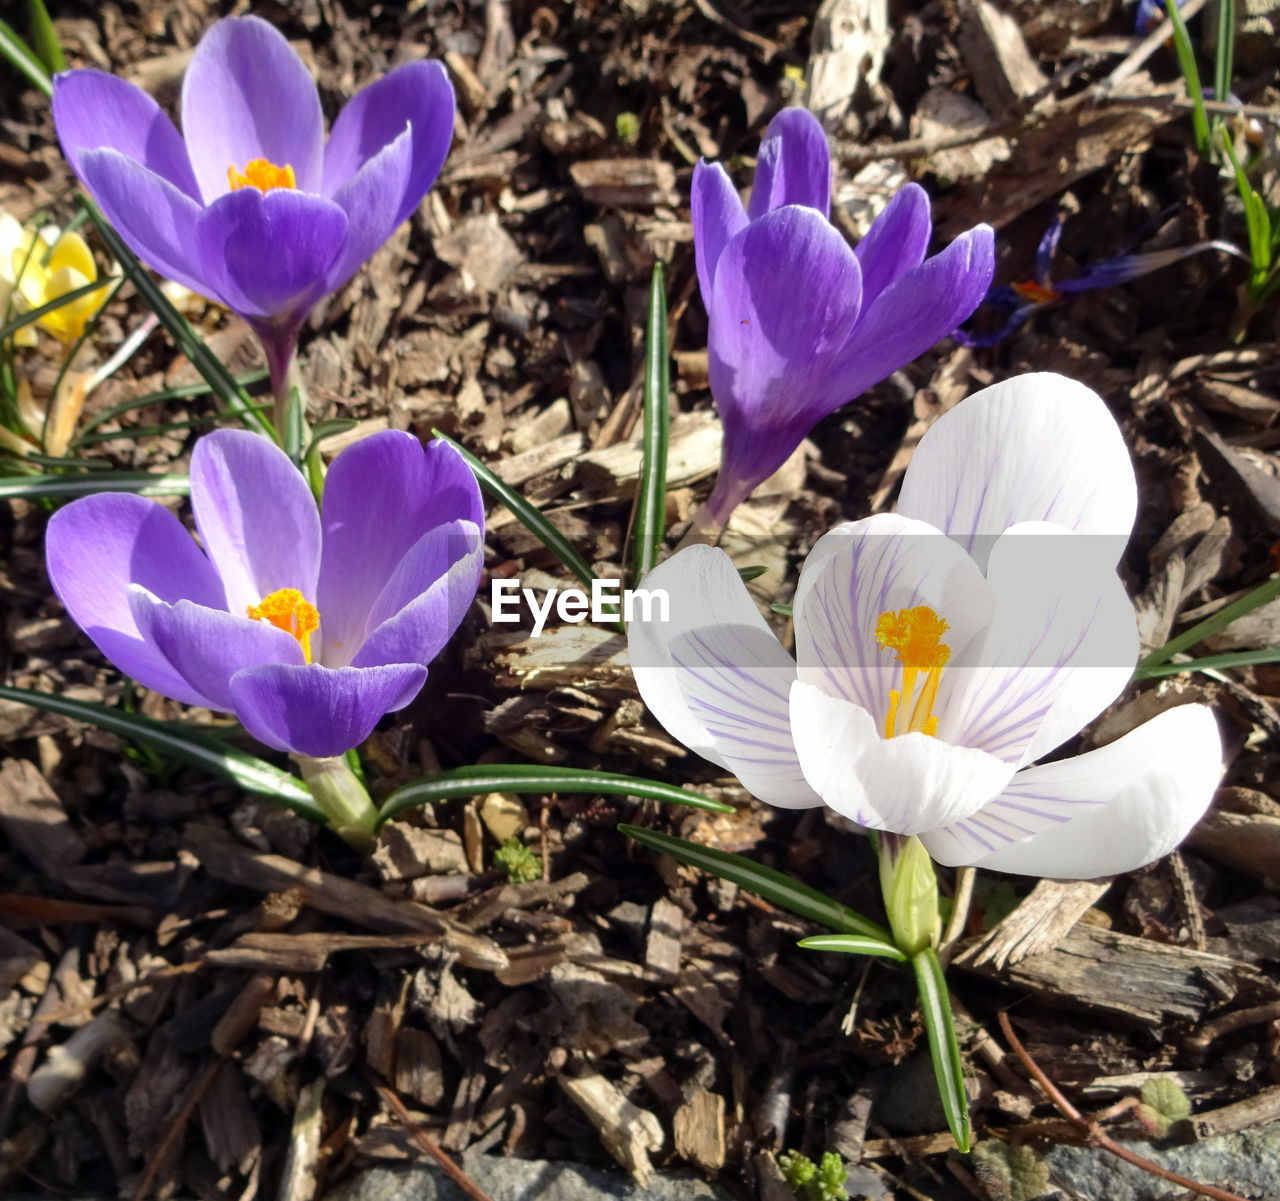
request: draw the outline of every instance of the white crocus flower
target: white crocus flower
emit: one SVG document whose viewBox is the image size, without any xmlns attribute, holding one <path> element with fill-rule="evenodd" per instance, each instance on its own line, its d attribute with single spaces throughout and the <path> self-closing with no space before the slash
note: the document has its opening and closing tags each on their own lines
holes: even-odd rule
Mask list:
<svg viewBox="0 0 1280 1201">
<path fill-rule="evenodd" d="M 897 511 L 841 525 L 818 541 L 802 569 L 794 604 L 795 661 L 767 627 L 727 554 L 701 545 L 679 552 L 647 576 L 643 587 L 669 593 L 669 620 L 632 622 L 629 653 L 642 697 L 668 731 L 692 750 L 732 772 L 759 799 L 783 807 L 827 806 L 865 827 L 919 837 L 937 861 L 1061 878 L 1091 878 L 1133 869 L 1171 851 L 1206 810 L 1220 774 L 1221 746 L 1215 719 L 1207 706 L 1187 705 L 1169 710 L 1106 747 L 1040 766 L 1029 766 L 1073 736 L 1115 699 L 1131 676 L 1139 650 L 1132 608 L 1115 570 L 1136 513 L 1136 480 L 1119 429 L 1099 396 L 1069 378 L 1033 373 L 987 388 L 942 416 L 917 447 L 904 479 Z"/>
</svg>

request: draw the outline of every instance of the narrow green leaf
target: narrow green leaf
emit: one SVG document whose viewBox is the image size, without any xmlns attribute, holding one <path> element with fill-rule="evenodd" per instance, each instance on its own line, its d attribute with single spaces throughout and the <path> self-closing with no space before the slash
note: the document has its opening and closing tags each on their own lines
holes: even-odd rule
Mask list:
<svg viewBox="0 0 1280 1201">
<path fill-rule="evenodd" d="M 1157 678 L 1189 671 L 1219 670 L 1280 662 L 1280 648 L 1273 647 L 1212 655 L 1181 662 L 1165 663 L 1138 671 L 1136 678 Z"/>
<path fill-rule="evenodd" d="M 319 452 L 320 447 L 323 442 L 353 428 L 359 423 L 355 420 L 348 418 L 333 418 L 319 422 L 311 432 L 310 440 L 303 454 L 304 460 Z"/>
<path fill-rule="evenodd" d="M 742 856 L 712 848 L 661 832 L 620 824 L 618 829 L 632 839 L 681 862 L 731 881 L 791 912 L 841 933 L 863 936 L 881 943 L 891 943 L 890 932 L 822 893 L 783 873 L 756 863 Z"/>
<path fill-rule="evenodd" d="M 73 444 L 79 447 L 95 446 L 122 439 L 136 439 L 198 429 L 218 425 L 235 418 L 235 414 L 224 411 L 220 411 L 193 418 L 143 426 L 127 426 L 118 430 L 94 433 L 80 438 Z"/>
<path fill-rule="evenodd" d="M 184 474 L 162 474 L 139 472 L 92 471 L 81 474 L 51 475 L 32 475 L 0 477 L 0 499 L 74 498 L 100 492 L 131 492 L 146 496 L 185 495 L 189 494 L 189 478 Z"/>
<path fill-rule="evenodd" d="M 34 51 L 43 66 L 51 76 L 67 69 L 67 63 L 58 39 L 57 33 L 43 0 L 28 0 L 28 17 Z"/>
<path fill-rule="evenodd" d="M 245 426 L 278 441 L 274 430 L 233 376 L 165 295 L 160 287 L 92 201 L 81 194 L 80 200 L 111 254 L 120 264 L 124 272 L 148 305 L 155 313 L 179 349 L 192 363 L 225 407 L 241 419 Z"/>
<path fill-rule="evenodd" d="M 589 590 L 593 580 L 597 578 L 591 568 L 567 539 L 547 518 L 461 445 L 438 430 L 432 429 L 433 436 L 452 445 L 464 458 L 483 490 L 508 508 L 519 521 L 552 552 L 577 579 Z"/>
<path fill-rule="evenodd" d="M 24 312 L 19 316 L 0 326 L 0 343 L 8 340 L 14 333 L 66 305 L 93 293 L 111 286 L 111 279 L 91 282 L 68 292 L 36 308 Z"/>
<path fill-rule="evenodd" d="M 658 261 L 653 266 L 645 339 L 645 366 L 643 408 L 643 457 L 634 514 L 633 562 L 632 580 L 641 581 L 656 565 L 665 540 L 666 526 L 666 486 L 669 422 L 669 357 L 666 301 L 662 263 Z"/>
<path fill-rule="evenodd" d="M 405 809 L 428 802 L 462 798 L 497 791 L 524 793 L 588 793 L 636 797 L 718 812 L 733 812 L 732 807 L 666 783 L 611 772 L 515 764 L 455 768 L 399 788 L 388 797 L 380 809 L 380 824 Z"/>
<path fill-rule="evenodd" d="M 892 944 L 881 940 L 846 934 L 814 935 L 799 941 L 798 945 L 803 948 L 812 950 L 878 956 L 889 958 L 904 963 L 908 962 L 909 957 Z"/>
<path fill-rule="evenodd" d="M 748 583 L 766 574 L 769 570 L 768 566 L 758 565 L 737 568 L 738 574 L 744 583 Z"/>
<path fill-rule="evenodd" d="M 305 410 L 301 389 L 297 385 L 289 386 L 285 409 L 284 429 L 280 431 L 282 447 L 294 465 L 301 466 L 304 452 L 304 442 L 307 437 Z"/>
<path fill-rule="evenodd" d="M 954 1025 L 954 1018 L 942 967 L 933 949 L 925 949 L 912 958 L 932 1063 L 940 1098 L 949 1128 L 960 1151 L 968 1153 L 971 1143 L 971 1129 L 968 1100 L 964 1079 L 964 1069 Z"/>
<path fill-rule="evenodd" d="M 46 96 L 52 96 L 52 80 L 48 71 L 19 35 L 4 21 L 0 19 L 0 56 L 5 59 L 26 78 L 29 82 Z"/>
<path fill-rule="evenodd" d="M 1155 673 L 1154 668 L 1219 632 L 1238 619 L 1250 613 L 1280 596 L 1280 575 L 1276 575 L 1193 626 L 1143 658 L 1137 667 L 1136 678 L 1147 678 Z"/>
<path fill-rule="evenodd" d="M 793 606 L 789 604 L 779 603 L 773 603 L 769 606 L 770 611 L 785 617 L 789 618 L 793 616 Z"/>
<path fill-rule="evenodd" d="M 87 435 L 101 425 L 131 411 L 165 403 L 169 401 L 195 399 L 211 394 L 213 390 L 206 381 L 194 384 L 177 386 L 156 391 L 143 396 L 124 401 L 100 411 L 87 418 L 82 424 L 78 441 L 84 440 Z M 234 377 L 237 386 L 242 389 L 248 385 L 260 382 L 268 378 L 267 370 L 256 370 Z M 261 414 L 263 406 L 257 406 Z"/>
<path fill-rule="evenodd" d="M 1193 107 L 1192 118 L 1196 148 L 1202 156 L 1208 157 L 1212 148 L 1210 126 L 1204 103 L 1203 91 L 1192 45 L 1186 25 L 1179 8 L 1177 0 L 1165 0 L 1166 12 L 1173 26 L 1173 38 L 1175 50 Z"/>
<path fill-rule="evenodd" d="M 1235 34 L 1235 0 L 1216 0 L 1217 20 L 1215 47 L 1214 97 L 1220 102 L 1226 103 L 1231 90 Z"/>
<path fill-rule="evenodd" d="M 235 748 L 229 747 L 213 736 L 92 702 L 74 700 L 42 692 L 0 685 L 0 699 L 16 702 L 81 721 L 130 739 L 135 739 L 177 759 L 227 779 L 247 791 L 266 796 L 311 820 L 324 824 L 324 817 L 303 783 L 291 774 Z"/>
</svg>

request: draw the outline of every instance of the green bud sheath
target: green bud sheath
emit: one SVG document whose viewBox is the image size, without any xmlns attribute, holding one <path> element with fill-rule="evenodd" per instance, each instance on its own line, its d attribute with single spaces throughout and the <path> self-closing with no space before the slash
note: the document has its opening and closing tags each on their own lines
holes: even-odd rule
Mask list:
<svg viewBox="0 0 1280 1201">
<path fill-rule="evenodd" d="M 932 859 L 918 838 L 881 832 L 880 838 L 880 872 L 882 896 L 896 945 L 905 954 L 912 956 L 936 943 L 940 929 L 937 882 Z"/>
</svg>

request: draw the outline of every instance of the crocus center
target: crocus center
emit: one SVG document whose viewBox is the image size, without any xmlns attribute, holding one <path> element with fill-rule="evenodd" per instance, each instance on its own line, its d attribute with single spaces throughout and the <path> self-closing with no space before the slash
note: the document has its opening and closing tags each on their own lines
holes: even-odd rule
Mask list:
<svg viewBox="0 0 1280 1201">
<path fill-rule="evenodd" d="M 311 634 L 318 628 L 320 620 L 318 610 L 304 598 L 301 592 L 295 589 L 286 588 L 277 590 L 263 598 L 258 604 L 247 606 L 247 615 L 254 620 L 264 620 L 292 635 L 301 646 L 306 664 L 312 663 L 310 640 Z"/>
<path fill-rule="evenodd" d="M 1010 285 L 1011 289 L 1025 300 L 1037 305 L 1046 305 L 1061 299 L 1062 294 L 1051 287 L 1039 284 L 1033 281 L 1027 281 Z"/>
<path fill-rule="evenodd" d="M 900 733 L 919 732 L 932 736 L 936 734 L 939 719 L 933 714 L 942 670 L 950 658 L 950 648 L 940 640 L 949 627 L 947 622 L 928 606 L 886 611 L 878 617 L 874 637 L 883 648 L 895 651 L 902 666 L 901 688 L 891 690 L 883 737 L 891 738 Z"/>
<path fill-rule="evenodd" d="M 291 165 L 278 166 L 263 157 L 248 162 L 242 172 L 233 165 L 228 166 L 227 173 L 230 189 L 236 190 L 246 187 L 254 187 L 265 193 L 274 188 L 296 189 L 296 179 L 294 170 Z"/>
</svg>

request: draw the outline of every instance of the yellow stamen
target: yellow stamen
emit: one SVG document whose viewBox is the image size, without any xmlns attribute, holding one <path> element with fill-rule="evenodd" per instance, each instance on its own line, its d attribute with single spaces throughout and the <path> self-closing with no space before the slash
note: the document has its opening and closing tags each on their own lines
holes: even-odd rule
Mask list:
<svg viewBox="0 0 1280 1201">
<path fill-rule="evenodd" d="M 312 633 L 318 628 L 320 621 L 318 610 L 296 589 L 286 588 L 277 590 L 263 598 L 258 604 L 247 606 L 247 615 L 254 620 L 264 620 L 292 635 L 300 643 L 306 664 L 312 663 L 310 639 Z"/>
<path fill-rule="evenodd" d="M 895 651 L 903 668 L 901 689 L 891 690 L 883 735 L 889 739 L 897 734 L 898 715 L 910 712 L 905 733 L 919 732 L 934 736 L 939 721 L 933 714 L 942 670 L 950 656 L 950 648 L 940 640 L 950 625 L 928 606 L 907 609 L 886 611 L 879 616 L 875 629 L 875 638 L 882 647 Z M 926 674 L 917 696 L 916 687 L 921 671 Z"/>
<path fill-rule="evenodd" d="M 265 193 L 274 188 L 296 189 L 296 179 L 294 170 L 291 165 L 278 166 L 263 157 L 249 161 L 242 172 L 233 165 L 228 166 L 227 175 L 230 188 L 236 190 L 246 187 L 254 187 Z"/>
</svg>

